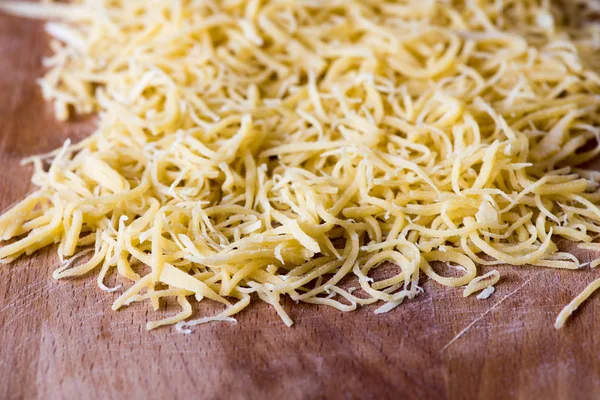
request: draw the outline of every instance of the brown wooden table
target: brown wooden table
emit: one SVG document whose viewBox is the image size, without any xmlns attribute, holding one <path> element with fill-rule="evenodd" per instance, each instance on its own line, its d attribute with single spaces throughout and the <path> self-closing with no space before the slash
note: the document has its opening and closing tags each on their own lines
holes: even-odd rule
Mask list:
<svg viewBox="0 0 600 400">
<path fill-rule="evenodd" d="M 144 326 L 147 319 L 157 318 L 145 303 L 114 312 L 109 307 L 118 294 L 99 291 L 93 276 L 56 282 L 50 275 L 57 262 L 53 249 L 0 267 L 0 399 L 35 398 L 183 398 L 187 399 L 274 398 L 434 398 L 438 399 L 497 398 L 600 398 L 600 325 L 594 316 L 600 313 L 600 300 L 597 296 L 586 303 L 564 329 L 557 332 L 552 325 L 559 310 L 589 282 L 600 275 L 600 270 L 567 272 L 524 267 L 501 267 L 502 281 L 488 300 L 463 299 L 460 289 L 446 289 L 427 281 L 425 293 L 385 315 L 374 315 L 372 306 L 347 314 L 324 307 L 297 305 L 287 300 L 284 305 L 297 324 L 287 329 L 268 306 L 257 302 L 239 315 L 239 324 L 213 324 L 196 327 L 193 334 L 185 336 L 168 327 L 147 333 Z M 42 74 L 41 57 L 48 51 L 42 23 L 0 16 L 0 209 L 5 209 L 31 190 L 29 168 L 19 167 L 19 161 L 28 155 L 49 151 L 61 145 L 66 138 L 79 139 L 93 131 L 93 119 L 60 124 L 53 119 L 50 105 L 44 103 L 34 80 Z"/>
</svg>

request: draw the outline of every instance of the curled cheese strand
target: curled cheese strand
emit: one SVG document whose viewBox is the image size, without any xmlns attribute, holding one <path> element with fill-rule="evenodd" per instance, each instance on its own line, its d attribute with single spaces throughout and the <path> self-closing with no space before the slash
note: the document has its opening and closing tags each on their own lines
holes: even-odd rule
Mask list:
<svg viewBox="0 0 600 400">
<path fill-rule="evenodd" d="M 500 274 L 497 270 L 493 270 L 483 275 L 479 276 L 468 283 L 463 292 L 463 297 L 467 297 L 476 292 L 481 291 L 496 284 L 500 278 Z"/>
</svg>

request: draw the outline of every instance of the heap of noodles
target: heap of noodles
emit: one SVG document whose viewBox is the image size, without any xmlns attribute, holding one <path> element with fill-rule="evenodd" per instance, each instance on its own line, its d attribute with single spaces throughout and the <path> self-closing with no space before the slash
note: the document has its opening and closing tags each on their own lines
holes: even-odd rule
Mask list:
<svg viewBox="0 0 600 400">
<path fill-rule="evenodd" d="M 28 158 L 37 190 L 0 217 L 1 261 L 7 263 L 57 242 L 61 266 L 54 273 L 55 279 L 94 273 L 102 290 L 115 291 L 104 284 L 106 275 L 116 272 L 125 288 L 112 309 L 147 299 L 158 310 L 161 298 L 175 297 L 183 309 L 178 315 L 148 323 L 148 328 L 175 323 L 179 329 L 214 320 L 229 320 L 257 297 L 273 306 L 286 325 L 293 324 L 282 305 L 282 297 L 351 311 L 360 305 L 377 303 L 381 314 L 420 294 L 424 275 L 447 287 L 466 286 L 465 296 L 491 286 L 501 277 L 496 269 L 478 277 L 478 266 L 506 264 L 575 269 L 583 266 L 573 255 L 557 250 L 556 239 L 565 238 L 593 251 L 600 249 L 594 241 L 600 234 L 600 173 L 578 167 L 600 153 L 600 29 L 597 3 L 578 0 L 563 4 L 541 0 L 353 0 L 82 0 L 70 2 L 2 3 L 1 9 L 23 16 L 46 19 L 52 55 L 43 61 L 48 73 L 39 81 L 45 98 L 53 102 L 58 120 L 74 114 L 98 113 L 97 131 L 79 144 L 68 143 L 51 154 Z M 222 313 L 191 320 L 193 299 L 209 298 L 223 305 Z M 557 328 L 600 283 L 595 282 L 559 315 Z M 460 268 L 460 276 L 444 276 L 433 269 L 438 261 Z M 376 271 L 386 265 L 395 267 L 381 278 Z"/>
</svg>

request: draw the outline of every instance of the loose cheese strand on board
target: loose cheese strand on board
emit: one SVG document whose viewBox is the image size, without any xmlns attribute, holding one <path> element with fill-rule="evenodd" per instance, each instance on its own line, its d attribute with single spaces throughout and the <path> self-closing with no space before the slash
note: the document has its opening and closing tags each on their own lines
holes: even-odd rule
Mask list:
<svg viewBox="0 0 600 400">
<path fill-rule="evenodd" d="M 463 292 L 463 297 L 467 297 L 476 292 L 484 290 L 494 285 L 498 282 L 500 278 L 500 274 L 497 270 L 493 270 L 472 280 L 468 283 Z"/>
<path fill-rule="evenodd" d="M 590 283 L 587 287 L 566 306 L 559 314 L 556 320 L 554 325 L 557 330 L 563 327 L 566 321 L 577 308 L 592 294 L 600 287 L 600 278 Z"/>
<path fill-rule="evenodd" d="M 578 1 L 578 17 L 547 0 L 405 1 L 353 0 L 301 1 L 267 0 L 80 0 L 71 3 L 1 3 L 1 10 L 32 18 L 46 19 L 52 55 L 43 61 L 48 73 L 39 81 L 45 98 L 53 103 L 57 119 L 65 120 L 72 114 L 99 113 L 96 132 L 86 139 L 46 155 L 26 159 L 34 168 L 32 182 L 40 188 L 0 217 L 0 237 L 7 242 L 0 252 L 0 260 L 6 263 L 56 242 L 63 266 L 54 273 L 56 278 L 86 274 L 100 267 L 98 282 L 104 290 L 104 276 L 115 272 L 130 287 L 114 302 L 113 309 L 148 299 L 157 310 L 163 298 L 176 299 L 183 309 L 178 315 L 147 324 L 148 329 L 175 323 L 178 330 L 210 321 L 229 321 L 257 297 L 270 304 L 289 326 L 292 322 L 285 310 L 284 297 L 350 312 L 359 305 L 382 302 L 376 313 L 384 313 L 419 294 L 422 273 L 445 286 L 468 286 L 465 293 L 482 288 L 476 265 L 512 263 L 576 270 L 582 266 L 574 256 L 559 252 L 554 239 L 561 237 L 591 246 L 600 232 L 600 174 L 577 167 L 600 153 L 600 77 L 600 26 L 594 20 L 592 2 Z M 191 320 L 190 296 L 212 299 L 226 307 L 220 314 Z M 461 277 L 444 276 L 435 270 L 439 263 L 454 263 L 466 270 Z M 572 310 L 592 292 L 591 288 L 577 298 Z M 558 328 L 571 311 L 564 311 Z M 89 252 L 92 258 L 75 263 Z"/>
</svg>

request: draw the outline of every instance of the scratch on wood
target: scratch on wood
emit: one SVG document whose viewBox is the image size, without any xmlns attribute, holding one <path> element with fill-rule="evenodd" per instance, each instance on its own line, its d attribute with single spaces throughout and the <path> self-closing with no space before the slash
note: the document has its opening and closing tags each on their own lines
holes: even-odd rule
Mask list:
<svg viewBox="0 0 600 400">
<path fill-rule="evenodd" d="M 0 314 L 18 305 L 23 305 L 35 302 L 38 298 L 51 292 L 57 289 L 59 285 L 52 287 L 53 282 L 49 282 L 44 279 L 39 279 L 25 286 L 18 292 L 12 294 L 12 297 L 6 305 L 0 309 Z M 21 293 L 26 292 L 26 295 Z"/>
<path fill-rule="evenodd" d="M 459 339 L 466 333 L 476 324 L 502 304 L 506 300 L 511 297 L 519 291 L 530 282 L 533 278 L 539 274 L 539 272 L 527 280 L 521 285 L 516 289 L 505 296 L 493 305 L 492 307 L 476 318 L 468 325 L 462 330 L 451 340 L 442 348 L 441 352 L 445 351 L 445 350 Z"/>
<path fill-rule="evenodd" d="M 35 298 L 30 301 L 21 304 L 17 302 L 9 304 L 9 307 L 18 307 L 19 309 L 16 314 L 12 316 L 10 320 L 9 320 L 0 327 L 0 334 L 13 326 L 11 325 L 18 320 L 30 316 L 39 314 L 39 309 L 33 306 L 35 303 Z M 53 311 L 54 315 L 59 315 L 61 311 L 68 307 L 72 306 L 72 303 L 66 302 Z M 82 286 L 82 287 L 74 289 L 70 296 L 75 297 L 79 294 L 88 289 L 87 285 Z M 48 294 L 56 290 L 69 288 L 69 285 L 58 285 L 42 293 Z M 8 310 L 6 306 L 3 310 L 4 311 Z M 39 298 L 42 295 L 41 292 Z"/>
</svg>

